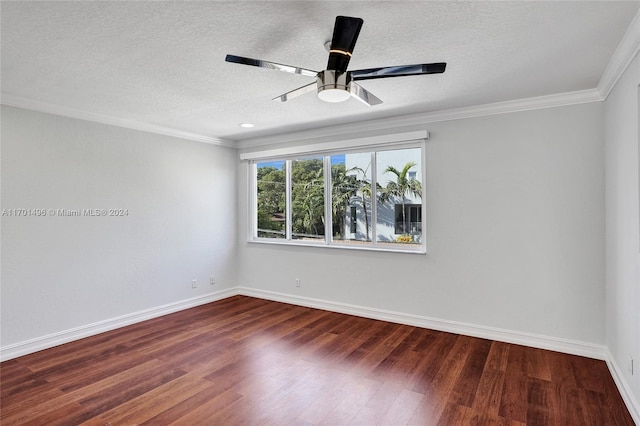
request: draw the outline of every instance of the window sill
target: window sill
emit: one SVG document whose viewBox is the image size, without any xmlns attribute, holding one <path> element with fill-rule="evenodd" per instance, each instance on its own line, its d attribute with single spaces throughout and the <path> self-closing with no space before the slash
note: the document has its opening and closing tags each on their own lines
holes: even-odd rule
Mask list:
<svg viewBox="0 0 640 426">
<path fill-rule="evenodd" d="M 391 252 L 396 253 L 419 254 L 426 254 L 426 249 L 423 245 L 411 244 L 418 248 L 406 248 L 408 244 L 396 243 L 378 243 L 375 245 L 367 245 L 355 243 L 341 242 L 334 242 L 329 244 L 325 242 L 301 241 L 297 240 L 291 241 L 272 239 L 257 238 L 248 240 L 249 243 L 253 243 L 271 245 L 324 248 L 335 249 L 341 249 L 361 251 Z"/>
</svg>

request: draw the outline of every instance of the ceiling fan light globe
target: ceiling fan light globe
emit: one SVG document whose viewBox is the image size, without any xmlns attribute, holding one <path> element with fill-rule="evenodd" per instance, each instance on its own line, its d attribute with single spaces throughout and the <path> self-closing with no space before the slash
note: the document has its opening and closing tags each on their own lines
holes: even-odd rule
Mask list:
<svg viewBox="0 0 640 426">
<path fill-rule="evenodd" d="M 336 103 L 345 101 L 351 97 L 348 87 L 350 80 L 350 75 L 347 73 L 343 73 L 332 70 L 326 70 L 317 74 L 318 97 L 325 102 Z"/>
<path fill-rule="evenodd" d="M 343 102 L 350 98 L 351 94 L 345 89 L 341 88 L 328 88 L 319 90 L 317 95 L 319 99 L 325 102 L 336 103 Z"/>
</svg>

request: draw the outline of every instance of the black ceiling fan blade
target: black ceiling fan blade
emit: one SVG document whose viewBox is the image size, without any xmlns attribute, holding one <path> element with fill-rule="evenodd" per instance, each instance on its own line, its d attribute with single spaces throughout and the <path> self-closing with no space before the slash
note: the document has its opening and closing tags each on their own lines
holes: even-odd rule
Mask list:
<svg viewBox="0 0 640 426">
<path fill-rule="evenodd" d="M 335 23 L 333 37 L 331 43 L 327 70 L 334 70 L 340 72 L 345 72 L 347 68 L 359 34 L 364 21 L 360 18 L 341 16 L 337 16 Z"/>
<path fill-rule="evenodd" d="M 361 80 L 382 78 L 417 75 L 444 73 L 446 68 L 446 63 L 442 62 L 443 63 L 418 64 L 414 65 L 396 66 L 376 68 L 356 70 L 350 72 L 353 80 Z"/>
<path fill-rule="evenodd" d="M 278 70 L 289 73 L 298 74 L 306 76 L 314 77 L 319 73 L 316 71 L 310 70 L 303 68 L 287 65 L 267 61 L 237 56 L 228 54 L 225 59 L 226 62 L 236 63 L 246 65 Z"/>
</svg>

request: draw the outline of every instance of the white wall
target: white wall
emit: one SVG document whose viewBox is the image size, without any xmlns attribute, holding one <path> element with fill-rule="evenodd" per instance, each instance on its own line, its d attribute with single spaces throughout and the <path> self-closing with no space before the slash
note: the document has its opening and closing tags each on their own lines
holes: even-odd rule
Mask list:
<svg viewBox="0 0 640 426">
<path fill-rule="evenodd" d="M 236 285 L 236 151 L 227 148 L 14 108 L 2 106 L 2 209 L 9 209 L 128 209 L 127 217 L 2 217 L 1 346 L 5 347 L 94 323 L 190 299 Z M 217 286 L 209 287 L 210 274 L 216 275 Z M 198 279 L 199 288 L 191 289 L 191 279 Z"/>
<path fill-rule="evenodd" d="M 425 227 L 428 255 L 352 251 L 341 249 L 289 247 L 246 242 L 247 182 L 247 164 L 243 162 L 238 170 L 240 226 L 239 283 L 249 288 L 423 316 L 601 345 L 605 342 L 604 309 L 604 152 L 602 127 L 603 103 L 561 107 L 428 124 L 431 137 L 426 146 L 427 223 Z M 300 289 L 294 286 L 295 277 L 303 280 Z"/>
<path fill-rule="evenodd" d="M 606 207 L 606 323 L 607 346 L 617 366 L 617 373 L 621 374 L 635 400 L 635 407 L 640 407 L 640 327 L 639 218 L 639 118 L 638 84 L 640 86 L 640 58 L 636 56 L 630 67 L 624 73 L 606 100 L 604 110 L 605 115 Z M 631 355 L 635 361 L 635 369 L 633 377 L 628 369 Z"/>
</svg>

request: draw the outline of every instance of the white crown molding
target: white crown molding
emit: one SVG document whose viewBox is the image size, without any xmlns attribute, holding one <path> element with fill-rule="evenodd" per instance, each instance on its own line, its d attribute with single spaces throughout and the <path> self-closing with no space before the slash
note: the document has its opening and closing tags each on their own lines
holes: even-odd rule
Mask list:
<svg viewBox="0 0 640 426">
<path fill-rule="evenodd" d="M 5 94 L 1 94 L 0 103 L 11 106 L 127 128 L 227 147 L 243 149 L 289 142 L 295 142 L 305 144 L 325 142 L 330 139 L 347 137 L 361 134 L 368 131 L 392 130 L 396 128 L 404 128 L 431 123 L 499 114 L 596 102 L 605 100 L 597 89 L 584 90 L 466 107 L 423 113 L 396 116 L 384 119 L 360 121 L 336 126 L 328 126 L 289 133 L 234 141 L 205 136 L 160 126 L 69 108 Z"/>
<path fill-rule="evenodd" d="M 238 140 L 236 146 L 241 149 L 290 142 L 294 142 L 307 144 L 320 142 L 332 137 L 345 136 L 370 131 L 387 130 L 395 128 L 403 128 L 437 122 L 524 111 L 602 101 L 603 97 L 597 89 L 586 89 L 588 90 L 577 91 L 509 101 L 423 113 L 404 115 L 382 119 L 362 121 L 334 126 L 328 126 L 302 131 L 263 137 Z"/>
<path fill-rule="evenodd" d="M 403 115 L 382 119 L 361 121 L 335 126 L 327 126 L 290 133 L 240 140 L 232 140 L 216 138 L 131 120 L 93 113 L 6 94 L 0 95 L 0 103 L 10 106 L 111 125 L 232 148 L 250 148 L 290 142 L 295 142 L 304 144 L 325 142 L 329 139 L 361 134 L 367 131 L 391 130 L 395 128 L 403 128 L 437 122 L 524 111 L 602 101 L 603 97 L 597 88 L 578 91 L 465 107 L 422 113 Z"/>
<path fill-rule="evenodd" d="M 238 294 L 236 287 L 208 294 L 136 312 L 58 332 L 10 345 L 0 347 L 0 361 L 4 361 L 77 340 L 154 318 L 219 300 Z"/>
<path fill-rule="evenodd" d="M 262 137 L 234 140 L 222 139 L 183 131 L 166 127 L 101 114 L 93 113 L 6 94 L 0 95 L 0 103 L 6 105 L 132 129 L 227 147 L 243 149 L 289 142 L 293 142 L 305 144 L 325 141 L 329 138 L 341 137 L 368 131 L 388 130 L 437 122 L 555 107 L 602 101 L 608 96 L 618 80 L 633 60 L 640 50 L 640 10 L 635 16 L 605 70 L 598 84 L 597 88 L 495 103 L 399 116 L 376 120 L 368 120 L 334 126 L 328 126 L 295 132 Z"/>
<path fill-rule="evenodd" d="M 475 337 L 499 341 L 593 358 L 603 360 L 607 358 L 606 346 L 583 342 L 522 332 L 434 318 L 336 302 L 250 288 L 240 286 L 238 290 L 239 294 L 269 300 L 336 312 L 373 319 L 408 325 Z"/>
<path fill-rule="evenodd" d="M 607 349 L 606 358 L 606 362 L 610 372 L 619 391 L 629 411 L 631 416 L 636 424 L 640 426 L 640 402 L 635 398 L 627 381 L 625 381 L 622 372 L 609 349 Z"/>
<path fill-rule="evenodd" d="M 600 93 L 603 99 L 606 99 L 618 80 L 634 59 L 640 50 L 640 9 L 635 16 L 618 46 L 604 72 L 599 82 L 597 89 Z"/>
<path fill-rule="evenodd" d="M 62 116 L 126 128 L 137 130 L 205 143 L 232 148 L 236 147 L 235 143 L 229 140 L 211 137 L 146 123 L 101 114 L 93 113 L 76 109 L 6 94 L 0 94 L 0 103 L 8 106 L 17 107 Z"/>
</svg>

